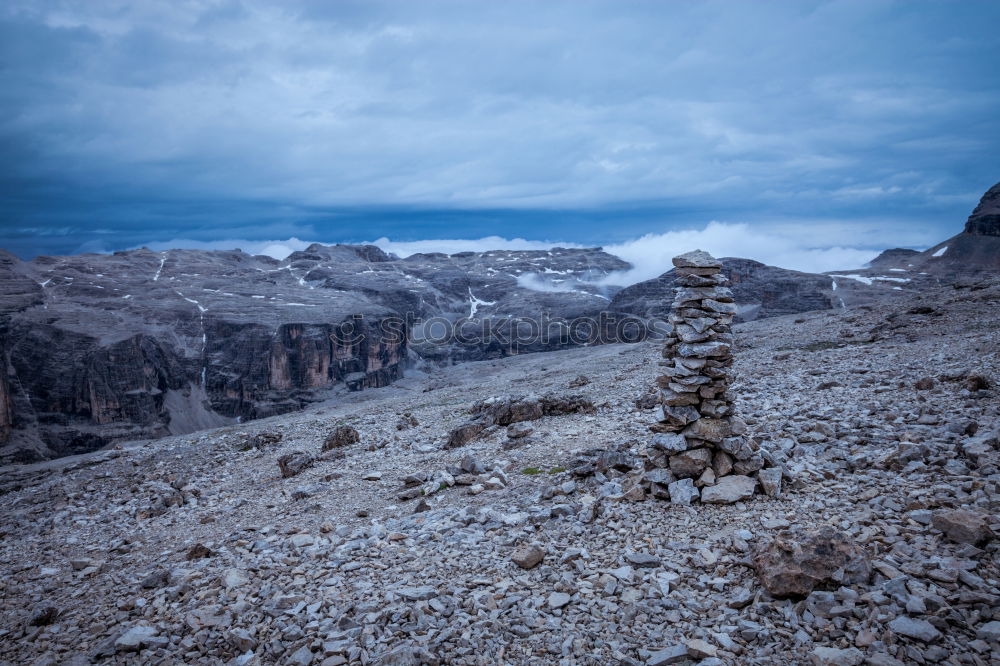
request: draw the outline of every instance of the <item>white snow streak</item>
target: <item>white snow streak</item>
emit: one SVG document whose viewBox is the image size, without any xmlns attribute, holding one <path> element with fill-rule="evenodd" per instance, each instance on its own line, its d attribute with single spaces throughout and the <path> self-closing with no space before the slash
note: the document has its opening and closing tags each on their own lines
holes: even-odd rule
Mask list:
<svg viewBox="0 0 1000 666">
<path fill-rule="evenodd" d="M 832 277 L 842 278 L 854 280 L 861 282 L 867 285 L 872 285 L 873 279 L 868 277 L 857 275 L 833 275 Z"/>
<path fill-rule="evenodd" d="M 159 278 L 167 257 L 166 251 L 161 255 L 161 261 L 157 270 L 153 278 L 153 281 L 158 281 Z"/>
<path fill-rule="evenodd" d="M 197 300 L 186 297 L 182 292 L 176 290 L 174 291 L 186 301 L 195 305 L 199 312 L 199 324 L 202 332 L 201 337 L 202 345 L 201 352 L 201 356 L 203 364 L 201 371 L 201 385 L 203 389 L 205 385 L 206 369 L 207 365 L 206 361 L 207 337 L 204 321 L 204 314 L 208 309 L 201 305 Z"/>
<path fill-rule="evenodd" d="M 475 297 L 472 292 L 469 286 L 470 308 L 470 312 L 469 317 L 470 319 L 474 318 L 478 309 L 480 305 L 495 305 L 496 302 L 489 302 L 481 300 Z"/>
</svg>

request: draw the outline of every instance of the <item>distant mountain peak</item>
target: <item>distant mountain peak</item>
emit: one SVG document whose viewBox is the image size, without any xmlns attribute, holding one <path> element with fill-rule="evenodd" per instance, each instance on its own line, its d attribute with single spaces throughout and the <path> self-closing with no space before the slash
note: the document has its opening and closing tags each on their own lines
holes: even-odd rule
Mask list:
<svg viewBox="0 0 1000 666">
<path fill-rule="evenodd" d="M 997 183 L 986 192 L 981 199 L 979 204 L 968 219 L 964 231 L 968 234 L 988 236 L 1000 236 L 1000 183 Z"/>
</svg>

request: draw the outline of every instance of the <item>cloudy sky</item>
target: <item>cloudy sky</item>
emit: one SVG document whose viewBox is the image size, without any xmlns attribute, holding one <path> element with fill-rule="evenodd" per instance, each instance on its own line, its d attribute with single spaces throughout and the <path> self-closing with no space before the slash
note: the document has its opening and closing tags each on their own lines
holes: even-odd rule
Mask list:
<svg viewBox="0 0 1000 666">
<path fill-rule="evenodd" d="M 300 242 L 380 241 L 406 250 L 410 241 L 482 239 L 475 247 L 520 239 L 637 248 L 665 240 L 749 249 L 766 259 L 775 242 L 785 265 L 851 261 L 885 246 L 928 246 L 956 232 L 984 190 L 1000 179 L 999 2 L 990 1 L 720 2 L 570 0 L 546 2 L 255 0 L 5 0 L 0 7 L 0 193 L 0 245 L 23 256 L 153 246 L 292 246 Z"/>
</svg>

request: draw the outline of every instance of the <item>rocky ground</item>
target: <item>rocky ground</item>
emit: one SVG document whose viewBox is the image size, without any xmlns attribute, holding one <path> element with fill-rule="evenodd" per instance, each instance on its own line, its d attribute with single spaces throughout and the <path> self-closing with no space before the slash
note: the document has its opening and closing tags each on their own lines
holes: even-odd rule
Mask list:
<svg viewBox="0 0 1000 666">
<path fill-rule="evenodd" d="M 783 480 L 781 494 L 716 505 L 669 502 L 648 427 L 658 419 L 645 396 L 657 373 L 660 344 L 610 345 L 464 364 L 289 415 L 0 471 L 0 560 L 3 566 L 0 659 L 5 664 L 143 663 L 254 664 L 797 664 L 1000 663 L 1000 580 L 997 531 L 1000 417 L 1000 284 L 982 284 L 895 295 L 878 307 L 794 315 L 736 325 L 735 397 L 738 410 Z M 525 395 L 569 396 L 589 409 L 488 428 L 457 449 L 444 446 L 478 400 Z M 851 567 L 835 559 L 848 551 Z"/>
</svg>

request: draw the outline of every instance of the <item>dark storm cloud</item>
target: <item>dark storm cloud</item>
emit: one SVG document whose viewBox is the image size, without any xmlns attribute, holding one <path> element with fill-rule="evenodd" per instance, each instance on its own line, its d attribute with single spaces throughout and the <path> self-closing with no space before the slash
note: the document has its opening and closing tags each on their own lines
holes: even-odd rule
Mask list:
<svg viewBox="0 0 1000 666">
<path fill-rule="evenodd" d="M 72 2 L 12 0 L 0 8 L 0 130 L 3 245 L 23 253 L 132 245 L 166 239 L 318 237 L 324 239 L 463 237 L 494 234 L 611 242 L 678 225 L 702 225 L 712 219 L 775 225 L 817 219 L 921 227 L 900 244 L 954 230 L 982 191 L 997 179 L 1000 42 L 993 36 L 1000 9 L 996 2 L 530 2 L 517 3 L 441 2 Z"/>
</svg>

